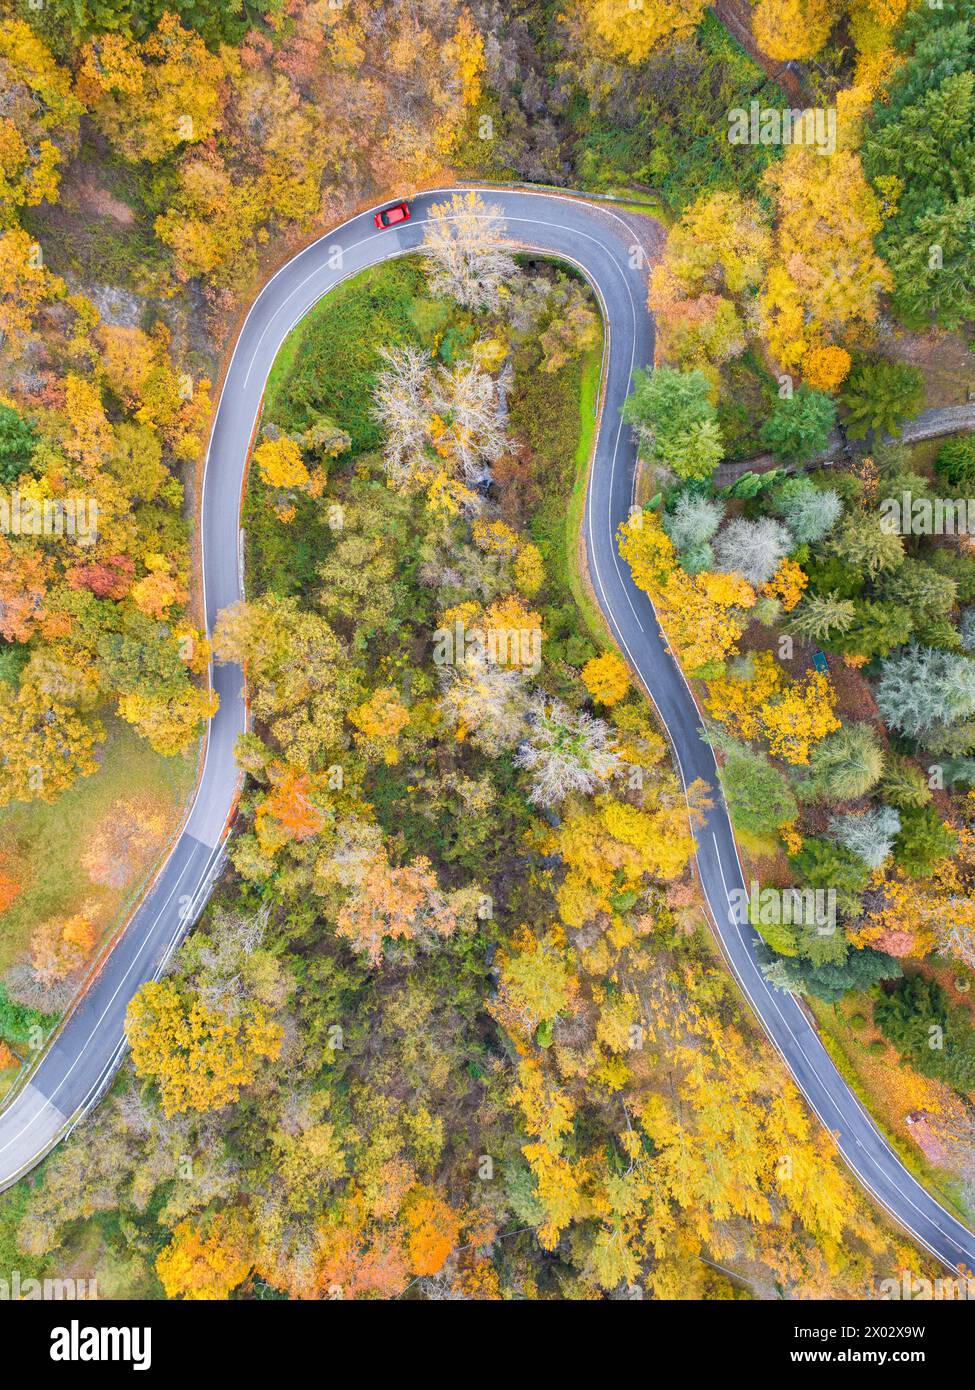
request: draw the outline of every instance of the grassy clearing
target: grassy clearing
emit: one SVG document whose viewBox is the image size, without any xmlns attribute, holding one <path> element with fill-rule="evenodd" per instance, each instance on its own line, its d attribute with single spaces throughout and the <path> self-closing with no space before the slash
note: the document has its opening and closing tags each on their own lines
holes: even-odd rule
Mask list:
<svg viewBox="0 0 975 1390">
<path fill-rule="evenodd" d="M 195 782 L 197 751 L 195 744 L 183 757 L 162 758 L 127 724 L 113 716 L 103 717 L 108 737 L 101 751 L 101 765 L 93 775 L 82 779 L 52 803 L 16 803 L 0 811 L 0 857 L 22 882 L 22 891 L 0 918 L 0 973 L 24 954 L 35 926 L 49 918 L 72 915 L 90 902 L 96 905 L 98 923 L 106 931 L 113 929 L 154 869 L 162 849 L 178 823 L 183 806 Z M 80 861 L 96 828 L 110 815 L 116 802 L 137 797 L 165 815 L 166 829 L 154 851 L 134 866 L 128 882 L 117 889 L 92 883 Z"/>
<path fill-rule="evenodd" d="M 605 622 L 584 581 L 580 567 L 579 539 L 583 520 L 589 464 L 595 439 L 602 356 L 601 342 L 579 359 L 568 364 L 555 377 L 535 372 L 518 384 L 511 412 L 513 433 L 530 446 L 539 462 L 544 498 L 531 519 L 530 530 L 542 553 L 550 586 L 557 587 L 563 599 L 575 602 L 590 636 L 602 647 L 608 644 Z"/>
<path fill-rule="evenodd" d="M 579 435 L 574 457 L 575 473 L 568 505 L 564 531 L 565 553 L 565 569 L 570 589 L 591 633 L 602 646 L 607 644 L 606 622 L 581 574 L 579 541 L 583 524 L 589 467 L 595 442 L 602 359 L 602 343 L 582 361 L 579 388 Z"/>
<path fill-rule="evenodd" d="M 371 415 L 371 388 L 381 364 L 380 349 L 416 337 L 418 319 L 432 302 L 425 299 L 425 278 L 416 257 L 394 260 L 367 270 L 332 290 L 303 320 L 284 343 L 271 370 L 265 394 L 265 418 L 287 431 L 304 429 L 319 415 L 327 415 L 351 436 L 353 455 L 375 449 L 381 442 L 381 431 Z"/>
</svg>

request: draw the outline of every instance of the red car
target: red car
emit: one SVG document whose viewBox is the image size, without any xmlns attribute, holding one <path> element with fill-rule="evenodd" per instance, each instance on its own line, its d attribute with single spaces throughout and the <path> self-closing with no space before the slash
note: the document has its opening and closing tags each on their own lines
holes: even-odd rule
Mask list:
<svg viewBox="0 0 975 1390">
<path fill-rule="evenodd" d="M 409 207 L 405 201 L 376 212 L 374 219 L 376 227 L 381 230 L 410 219 Z"/>
</svg>

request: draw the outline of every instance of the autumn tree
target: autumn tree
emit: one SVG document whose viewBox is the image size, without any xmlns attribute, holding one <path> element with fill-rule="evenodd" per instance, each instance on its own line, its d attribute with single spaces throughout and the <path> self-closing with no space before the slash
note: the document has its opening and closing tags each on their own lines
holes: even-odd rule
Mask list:
<svg viewBox="0 0 975 1390">
<path fill-rule="evenodd" d="M 528 713 L 529 737 L 519 748 L 514 763 L 532 774 L 529 798 L 534 804 L 550 807 L 558 804 L 571 793 L 591 793 L 607 781 L 620 764 L 613 746 L 609 728 L 603 721 L 582 713 L 574 713 L 559 701 L 538 692 L 531 700 Z"/>
<path fill-rule="evenodd" d="M 701 21 L 705 7 L 704 0 L 647 0 L 636 7 L 625 0 L 591 0 L 585 7 L 585 22 L 612 53 L 630 63 L 641 63 L 662 44 L 690 36 Z"/>
<path fill-rule="evenodd" d="M 353 891 L 339 912 L 336 923 L 337 934 L 348 939 L 353 948 L 365 954 L 371 965 L 379 965 L 384 957 L 384 941 L 424 939 L 430 942 L 452 935 L 457 925 L 457 914 L 446 895 L 442 893 L 428 860 L 420 856 L 407 866 L 392 867 L 382 852 L 363 864 Z"/>
<path fill-rule="evenodd" d="M 237 603 L 222 611 L 214 632 L 214 650 L 219 660 L 241 662 L 252 685 L 252 710 L 294 766 L 314 769 L 345 740 L 344 718 L 356 685 L 340 644 L 329 624 L 315 613 L 302 609 L 296 600 L 268 597 L 254 603 Z"/>
<path fill-rule="evenodd" d="M 237 1100 L 241 1089 L 254 1081 L 262 1061 L 275 1058 L 281 1047 L 282 1031 L 259 1003 L 231 1008 L 207 1003 L 171 980 L 147 982 L 133 998 L 126 1014 L 126 1033 L 137 1071 L 159 1085 L 164 1112 L 171 1114 L 187 1110 L 210 1110 Z"/>
<path fill-rule="evenodd" d="M 4 113 L 0 120 L 0 226 L 13 226 L 21 208 L 56 201 L 64 152 L 73 153 L 77 143 L 77 130 L 82 107 L 72 92 L 70 74 L 56 62 L 45 42 L 21 19 L 8 17 L 0 21 L 0 83 L 6 95 Z"/>
<path fill-rule="evenodd" d="M 583 668 L 582 677 L 591 697 L 598 703 L 608 706 L 616 705 L 626 694 L 630 688 L 630 677 L 628 668 L 624 660 L 616 652 L 608 651 L 589 660 Z"/>
<path fill-rule="evenodd" d="M 350 712 L 349 718 L 356 731 L 354 738 L 357 744 L 365 750 L 370 757 L 378 757 L 389 766 L 399 762 L 400 753 L 398 745 L 400 736 L 409 721 L 409 711 L 400 701 L 393 687 L 380 687 L 375 690 L 369 699 Z"/>
<path fill-rule="evenodd" d="M 16 876 L 4 867 L 0 867 L 0 914 L 8 908 L 21 892 L 22 885 Z"/>
<path fill-rule="evenodd" d="M 293 488 L 304 491 L 311 479 L 297 444 L 285 435 L 274 439 L 265 439 L 254 452 L 254 460 L 257 464 L 264 482 L 275 488 Z"/>
<path fill-rule="evenodd" d="M 742 352 L 746 346 L 754 296 L 768 265 L 772 238 L 755 203 L 724 191 L 703 196 L 690 206 L 669 231 L 662 260 L 652 269 L 649 303 L 657 321 L 656 360 L 684 369 L 701 368 L 711 375 L 715 366 Z"/>
<path fill-rule="evenodd" d="M 739 573 L 714 574 L 704 571 L 691 577 L 680 567 L 672 544 L 654 513 L 645 511 L 634 515 L 619 528 L 618 542 L 620 554 L 630 565 L 634 583 L 650 595 L 658 612 L 663 627 L 683 663 L 693 672 L 734 654 L 745 624 L 747 611 L 757 602 L 754 589 Z"/>
<path fill-rule="evenodd" d="M 124 886 L 160 841 L 166 827 L 166 818 L 162 810 L 143 797 L 121 798 L 113 804 L 109 812 L 95 828 L 81 857 L 81 863 L 93 883 L 119 888 Z"/>
<path fill-rule="evenodd" d="M 244 1213 L 239 1209 L 230 1208 L 217 1213 L 203 1229 L 192 1221 L 183 1221 L 173 1229 L 171 1240 L 156 1258 L 156 1270 L 168 1298 L 183 1298 L 189 1300 L 226 1300 L 251 1271 L 253 1237 Z"/>
<path fill-rule="evenodd" d="M 0 806 L 14 800 L 31 801 L 36 799 L 51 801 L 80 777 L 90 775 L 97 767 L 95 747 L 105 737 L 102 725 L 81 715 L 68 705 L 47 697 L 34 681 L 26 681 L 17 690 L 0 681 L 0 799 Z"/>
<path fill-rule="evenodd" d="M 31 962 L 35 975 L 42 986 L 47 987 L 73 974 L 84 962 L 94 945 L 95 934 L 91 919 L 94 910 L 88 906 L 84 910 L 65 919 L 53 918 L 39 924 L 32 935 L 30 948 Z"/>
<path fill-rule="evenodd" d="M 221 83 L 225 72 L 219 58 L 209 52 L 198 34 L 182 26 L 177 15 L 167 12 L 162 15 L 155 30 L 141 43 L 120 33 L 106 33 L 90 40 L 83 48 L 77 78 L 77 93 L 93 114 L 97 124 L 127 160 L 157 162 L 184 145 L 208 140 L 219 127 L 221 114 Z"/>
<path fill-rule="evenodd" d="M 408 1248 L 410 1264 L 414 1274 L 420 1276 L 437 1274 L 460 1240 L 460 1221 L 456 1212 L 436 1193 L 428 1189 L 416 1188 L 404 1210 L 408 1231 Z"/>
<path fill-rule="evenodd" d="M 755 39 L 761 50 L 771 58 L 781 61 L 814 57 L 824 45 L 834 22 L 835 17 L 827 0 L 756 0 L 752 18 L 752 27 Z"/>
<path fill-rule="evenodd" d="M 0 344 L 12 351 L 18 351 L 33 334 L 37 315 L 44 304 L 61 296 L 65 289 L 64 281 L 46 269 L 40 246 L 21 227 L 14 227 L 0 234 Z"/>
<path fill-rule="evenodd" d="M 877 321 L 881 293 L 890 288 L 891 275 L 874 250 L 874 238 L 882 225 L 878 202 L 864 175 L 858 155 L 845 149 L 826 157 L 807 147 L 794 145 L 766 172 L 765 183 L 775 205 L 775 225 L 772 257 L 760 295 L 760 311 L 771 355 L 786 371 L 798 368 L 812 349 L 833 344 L 838 339 L 865 340 Z"/>
</svg>

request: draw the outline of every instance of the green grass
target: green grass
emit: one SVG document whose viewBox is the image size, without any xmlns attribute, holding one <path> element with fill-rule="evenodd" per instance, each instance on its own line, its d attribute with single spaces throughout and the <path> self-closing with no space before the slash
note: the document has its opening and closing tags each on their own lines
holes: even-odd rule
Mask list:
<svg viewBox="0 0 975 1390">
<path fill-rule="evenodd" d="M 99 924 L 109 931 L 139 893 L 157 858 L 122 888 L 114 889 L 92 884 L 80 861 L 92 833 L 119 800 L 137 796 L 166 811 L 172 829 L 195 782 L 196 747 L 180 758 L 163 758 L 128 725 L 114 716 L 102 717 L 109 737 L 101 749 L 99 770 L 77 782 L 53 802 L 14 803 L 0 811 L 0 852 L 7 867 L 22 883 L 22 892 L 0 917 L 0 974 L 24 953 L 35 926 L 49 918 L 73 914 L 89 901 L 97 903 Z"/>
<path fill-rule="evenodd" d="M 380 347 L 396 345 L 417 336 L 416 316 L 432 301 L 425 300 L 425 277 L 416 257 L 394 260 L 369 269 L 335 288 L 305 317 L 283 345 L 272 368 L 265 393 L 265 419 L 288 431 L 305 429 L 320 415 L 327 415 L 351 436 L 353 455 L 375 449 L 381 442 L 381 429 L 371 415 L 373 381 L 381 367 Z"/>
<path fill-rule="evenodd" d="M 571 591 L 591 633 L 602 646 L 607 644 L 606 622 L 582 576 L 579 560 L 580 543 L 586 496 L 589 466 L 594 446 L 602 361 L 602 344 L 582 361 L 579 395 L 579 436 L 574 458 L 575 475 L 568 505 L 565 526 L 565 571 Z"/>
<path fill-rule="evenodd" d="M 659 194 L 642 190 L 627 188 L 611 188 L 606 190 L 615 200 L 611 206 L 615 209 L 652 217 L 669 227 L 674 220 L 673 214 Z"/>
<path fill-rule="evenodd" d="M 584 512 L 589 464 L 594 444 L 601 373 L 602 342 L 552 377 L 537 371 L 517 385 L 511 412 L 512 431 L 532 447 L 542 466 L 543 500 L 529 523 L 532 535 L 542 553 L 549 582 L 576 604 L 590 636 L 603 648 L 608 641 L 604 619 L 583 578 L 580 563 L 580 537 Z"/>
</svg>

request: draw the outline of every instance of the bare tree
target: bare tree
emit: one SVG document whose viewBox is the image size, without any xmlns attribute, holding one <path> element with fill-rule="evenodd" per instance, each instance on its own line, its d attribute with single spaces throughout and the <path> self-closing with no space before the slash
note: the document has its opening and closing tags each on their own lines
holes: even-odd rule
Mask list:
<svg viewBox="0 0 975 1390">
<path fill-rule="evenodd" d="M 387 365 L 376 380 L 373 413 L 386 432 L 384 456 L 388 473 L 393 482 L 402 485 L 408 483 L 425 458 L 429 435 L 430 411 L 429 404 L 431 361 L 429 354 L 409 345 L 391 349 L 381 348 L 381 356 Z"/>
<path fill-rule="evenodd" d="M 582 713 L 573 712 L 561 702 L 539 692 L 532 699 L 529 716 L 531 735 L 514 756 L 516 765 L 534 773 L 529 801 L 545 807 L 557 805 L 571 792 L 591 793 L 614 773 L 619 765 L 619 758 L 609 741 L 610 730 L 605 722 Z"/>
<path fill-rule="evenodd" d="M 518 272 L 512 257 L 499 247 L 507 227 L 496 206 L 486 204 L 477 192 L 453 194 L 450 200 L 432 207 L 425 235 L 424 250 L 429 258 L 428 275 L 431 292 L 438 297 L 451 297 L 464 307 L 476 310 L 497 308 L 502 288 L 516 279 Z"/>
<path fill-rule="evenodd" d="M 497 381 L 474 362 L 460 362 L 449 371 L 441 370 L 436 377 L 433 394 L 433 406 L 439 415 L 450 420 L 449 433 L 451 445 L 466 482 L 474 486 L 490 478 L 489 465 L 502 456 L 507 443 L 505 432 L 500 416 Z"/>
<path fill-rule="evenodd" d="M 490 479 L 490 465 L 504 453 L 507 441 L 501 414 L 497 380 L 472 361 L 461 362 L 450 369 L 434 367 L 428 354 L 409 345 L 381 351 L 386 364 L 376 381 L 373 414 L 385 430 L 384 458 L 387 472 L 394 485 L 405 488 L 428 481 L 445 460 L 450 461 L 463 483 L 474 488 Z"/>
<path fill-rule="evenodd" d="M 488 756 L 497 756 L 515 746 L 524 733 L 528 702 L 525 678 L 520 671 L 469 658 L 457 666 L 442 668 L 443 694 L 440 707 L 448 720 L 469 730 L 472 743 Z"/>
</svg>

